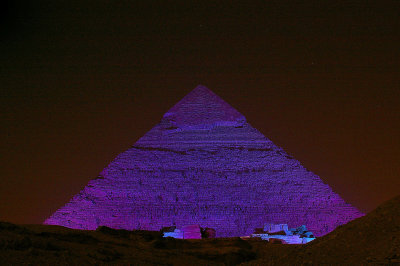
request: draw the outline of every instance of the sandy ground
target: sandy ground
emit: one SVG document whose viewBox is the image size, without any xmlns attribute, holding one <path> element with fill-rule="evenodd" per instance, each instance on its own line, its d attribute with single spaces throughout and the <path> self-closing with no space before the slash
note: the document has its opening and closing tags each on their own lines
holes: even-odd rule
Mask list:
<svg viewBox="0 0 400 266">
<path fill-rule="evenodd" d="M 5 222 L 0 222 L 0 265 L 156 265 L 236 265 L 240 264 L 259 265 L 319 265 L 323 264 L 334 265 L 400 265 L 400 197 L 396 197 L 382 205 L 367 215 L 338 228 L 329 234 L 305 245 L 292 245 L 272 244 L 259 240 L 243 240 L 239 238 L 223 238 L 199 240 L 182 240 L 162 238 L 160 232 L 116 230 L 105 227 L 101 227 L 94 231 L 74 230 L 58 226 L 36 225 L 17 225 Z"/>
</svg>

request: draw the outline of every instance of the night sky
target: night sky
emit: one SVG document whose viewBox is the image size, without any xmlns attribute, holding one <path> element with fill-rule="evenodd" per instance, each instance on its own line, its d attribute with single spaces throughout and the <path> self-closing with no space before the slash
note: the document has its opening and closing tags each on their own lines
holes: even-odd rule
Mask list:
<svg viewBox="0 0 400 266">
<path fill-rule="evenodd" d="M 229 1 L 159 1 L 28 1 L 16 3 L 11 0 L 0 9 L 0 99 L 1 103 L 0 174 L 0 220 L 18 223 L 40 223 L 77 193 L 121 152 L 127 149 L 158 122 L 166 111 L 199 84 L 205 85 L 242 113 L 250 124 L 320 177 L 347 201 L 367 213 L 385 200 L 400 194 L 400 2 L 396 1 Z"/>
</svg>

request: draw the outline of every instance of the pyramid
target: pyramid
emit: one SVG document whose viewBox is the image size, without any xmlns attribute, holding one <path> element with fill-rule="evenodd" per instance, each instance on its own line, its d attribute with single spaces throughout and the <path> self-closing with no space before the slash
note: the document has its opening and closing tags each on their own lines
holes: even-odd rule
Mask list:
<svg viewBox="0 0 400 266">
<path fill-rule="evenodd" d="M 72 228 L 93 230 L 100 226 L 123 229 L 159 230 L 163 227 L 174 225 L 178 227 L 195 224 L 216 229 L 218 237 L 242 236 L 251 234 L 255 228 L 263 227 L 265 223 L 276 224 L 288 224 L 290 228 L 304 225 L 317 236 L 321 236 L 331 231 L 337 227 L 363 215 L 355 208 L 347 203 L 316 175 L 309 171 L 279 147 L 274 144 L 246 121 L 244 116 L 206 87 L 198 86 L 168 111 L 157 125 L 136 142 L 132 147 L 118 155 L 103 171 L 65 205 L 48 218 L 44 223 Z"/>
</svg>

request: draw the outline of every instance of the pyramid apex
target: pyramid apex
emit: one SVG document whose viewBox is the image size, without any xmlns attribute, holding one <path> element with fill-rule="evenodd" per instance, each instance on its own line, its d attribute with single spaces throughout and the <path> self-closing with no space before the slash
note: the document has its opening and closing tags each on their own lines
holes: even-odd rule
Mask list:
<svg viewBox="0 0 400 266">
<path fill-rule="evenodd" d="M 203 85 L 198 85 L 166 113 L 164 114 L 163 119 L 169 126 L 184 129 L 209 129 L 218 126 L 240 126 L 244 124 L 246 120 L 244 116 L 215 93 Z"/>
<path fill-rule="evenodd" d="M 209 88 L 204 85 L 200 84 L 196 86 L 192 91 L 208 91 L 212 92 Z"/>
<path fill-rule="evenodd" d="M 221 99 L 222 101 L 224 100 L 217 95 L 211 90 L 207 87 L 201 84 L 198 84 L 193 90 L 188 93 L 185 97 L 194 94 L 193 98 L 197 97 L 194 95 L 205 95 L 209 94 L 210 95 L 214 95 Z"/>
</svg>

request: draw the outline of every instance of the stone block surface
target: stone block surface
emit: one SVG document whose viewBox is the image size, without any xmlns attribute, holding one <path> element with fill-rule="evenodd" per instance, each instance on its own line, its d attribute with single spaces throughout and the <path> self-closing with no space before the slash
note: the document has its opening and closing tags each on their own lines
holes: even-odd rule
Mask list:
<svg viewBox="0 0 400 266">
<path fill-rule="evenodd" d="M 266 223 L 295 225 L 304 224 L 317 236 L 322 236 L 339 226 L 362 215 L 357 209 L 347 203 L 317 176 L 302 166 L 299 162 L 273 143 L 247 122 L 244 116 L 208 89 L 200 85 L 169 110 L 158 124 L 141 138 L 128 150 L 120 154 L 94 179 L 65 205 L 48 218 L 45 223 L 80 229 L 95 229 L 102 225 L 118 229 L 126 229 L 159 230 L 163 227 L 174 225 L 180 227 L 190 224 L 198 224 L 202 227 L 215 228 L 218 237 L 250 235 L 254 229 Z"/>
</svg>

